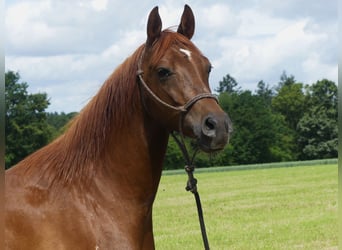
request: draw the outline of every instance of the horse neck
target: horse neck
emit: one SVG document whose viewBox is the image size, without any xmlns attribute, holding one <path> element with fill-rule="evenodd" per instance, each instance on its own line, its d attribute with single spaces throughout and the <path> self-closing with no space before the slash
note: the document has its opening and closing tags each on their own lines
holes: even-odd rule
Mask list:
<svg viewBox="0 0 342 250">
<path fill-rule="evenodd" d="M 162 170 L 162 167 L 168 140 L 168 132 L 157 123 L 145 116 L 144 112 L 137 112 L 130 123 L 126 128 L 119 131 L 113 131 L 111 140 L 106 149 L 103 164 L 98 175 L 98 182 L 107 182 L 107 187 L 111 186 L 114 192 L 121 190 L 123 195 L 128 199 L 137 198 L 140 200 L 153 199 L 157 190 Z"/>
</svg>

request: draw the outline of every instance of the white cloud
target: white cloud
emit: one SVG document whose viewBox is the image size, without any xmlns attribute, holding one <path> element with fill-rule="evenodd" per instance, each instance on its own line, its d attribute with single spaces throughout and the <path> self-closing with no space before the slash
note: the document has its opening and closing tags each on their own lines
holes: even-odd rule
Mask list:
<svg viewBox="0 0 342 250">
<path fill-rule="evenodd" d="M 107 9 L 108 0 L 93 0 L 91 3 L 92 7 L 97 11 L 102 11 Z"/>
<path fill-rule="evenodd" d="M 288 21 L 286 27 L 283 23 L 284 29 L 274 30 L 264 37 L 257 36 L 251 39 L 245 36 L 245 32 L 239 32 L 244 36 L 232 38 L 221 38 L 218 43 L 222 50 L 221 56 L 215 62 L 219 68 L 226 68 L 226 72 L 234 76 L 245 88 L 254 89 L 259 80 L 265 80 L 271 84 L 275 84 L 282 71 L 285 70 L 296 76 L 298 80 L 313 79 L 308 76 L 310 67 L 308 65 L 313 56 L 328 39 L 325 34 L 307 32 L 306 28 L 309 21 L 305 18 L 304 20 Z M 328 71 L 329 65 L 325 65 L 322 69 L 327 69 L 318 71 L 323 75 L 327 74 L 335 80 L 337 75 L 331 74 L 331 70 Z M 315 68 L 311 67 L 312 71 Z M 305 69 L 302 67 L 306 65 Z M 315 76 L 319 77 L 319 74 Z"/>
<path fill-rule="evenodd" d="M 139 46 L 145 42 L 146 36 L 144 31 L 132 30 L 134 31 L 129 31 L 124 33 L 116 43 L 114 43 L 109 47 L 104 50 L 101 55 L 105 58 L 114 58 L 122 60 L 124 59 L 134 52 L 135 49 Z"/>
<path fill-rule="evenodd" d="M 303 73 L 307 75 L 307 84 L 311 84 L 315 82 L 324 78 L 331 80 L 335 79 L 338 73 L 338 67 L 337 65 L 333 66 L 326 64 L 322 63 L 321 57 L 318 53 L 314 52 L 312 53 L 311 53 L 309 57 L 305 59 L 302 63 L 302 67 Z"/>
<path fill-rule="evenodd" d="M 238 28 L 237 37 L 244 37 L 253 39 L 255 37 L 259 37 L 273 35 L 277 33 L 281 30 L 289 26 L 290 21 L 279 17 L 272 17 L 264 13 L 256 11 L 255 9 L 246 9 L 238 13 L 237 16 L 241 24 Z"/>
<path fill-rule="evenodd" d="M 210 35 L 217 33 L 227 35 L 235 33 L 240 24 L 238 19 L 235 13 L 231 9 L 228 5 L 221 3 L 217 3 L 202 9 L 199 15 L 201 20 L 201 25 L 202 25 L 201 29 L 205 29 Z"/>
<path fill-rule="evenodd" d="M 40 40 L 45 41 L 43 40 L 51 39 L 54 33 L 54 31 L 48 28 L 46 23 L 38 22 L 37 17 L 47 8 L 49 8 L 49 2 L 38 2 L 34 4 L 27 2 L 20 2 L 17 4 L 9 7 L 6 13 L 6 37 L 8 41 L 7 43 L 11 48 L 11 46 L 18 47 L 22 45 L 26 42 L 26 47 L 33 46 L 37 43 L 40 43 Z"/>
</svg>

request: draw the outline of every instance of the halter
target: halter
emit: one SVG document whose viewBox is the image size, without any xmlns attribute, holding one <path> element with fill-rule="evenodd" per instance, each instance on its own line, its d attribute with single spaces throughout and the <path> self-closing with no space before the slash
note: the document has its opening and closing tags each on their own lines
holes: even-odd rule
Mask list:
<svg viewBox="0 0 342 250">
<path fill-rule="evenodd" d="M 143 56 L 145 49 L 141 55 L 138 65 L 137 75 L 139 79 L 138 84 L 140 83 L 139 88 L 141 93 L 141 85 L 148 94 L 149 94 L 151 98 L 161 105 L 172 111 L 178 112 L 179 118 L 179 130 L 180 140 L 176 135 L 174 131 L 171 132 L 171 134 L 180 148 L 184 158 L 186 162 L 185 170 L 188 175 L 188 179 L 186 187 L 186 191 L 191 191 L 194 195 L 197 207 L 198 214 L 204 246 L 206 250 L 209 250 L 209 244 L 207 236 L 206 231 L 201 203 L 199 194 L 197 190 L 197 180 L 194 176 L 193 173 L 195 169 L 193 162 L 197 152 L 197 149 L 191 158 L 189 154 L 185 144 L 183 130 L 183 122 L 186 115 L 190 110 L 195 103 L 200 100 L 206 98 L 214 99 L 218 104 L 218 99 L 216 95 L 209 93 L 202 93 L 197 95 L 193 97 L 189 100 L 183 105 L 179 106 L 173 106 L 159 98 L 150 88 L 146 83 L 143 78 L 144 71 L 141 68 L 141 64 Z"/>
</svg>

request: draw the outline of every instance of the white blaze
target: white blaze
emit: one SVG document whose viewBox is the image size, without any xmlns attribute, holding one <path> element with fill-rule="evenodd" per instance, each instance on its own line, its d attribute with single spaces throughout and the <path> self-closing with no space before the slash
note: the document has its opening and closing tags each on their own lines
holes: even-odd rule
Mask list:
<svg viewBox="0 0 342 250">
<path fill-rule="evenodd" d="M 180 51 L 181 52 L 186 55 L 190 60 L 191 57 L 191 51 L 184 49 L 181 48 Z"/>
</svg>

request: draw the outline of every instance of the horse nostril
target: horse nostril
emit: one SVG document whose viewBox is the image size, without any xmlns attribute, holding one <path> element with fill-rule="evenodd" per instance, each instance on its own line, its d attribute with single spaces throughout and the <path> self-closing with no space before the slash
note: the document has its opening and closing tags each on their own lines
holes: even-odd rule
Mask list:
<svg viewBox="0 0 342 250">
<path fill-rule="evenodd" d="M 214 130 L 216 128 L 216 124 L 217 124 L 216 120 L 210 117 L 205 120 L 205 125 L 207 130 Z"/>
<path fill-rule="evenodd" d="M 202 128 L 202 133 L 208 137 L 215 137 L 216 135 L 216 131 L 217 123 L 216 119 L 215 119 L 211 117 L 208 117 L 204 120 Z"/>
</svg>

